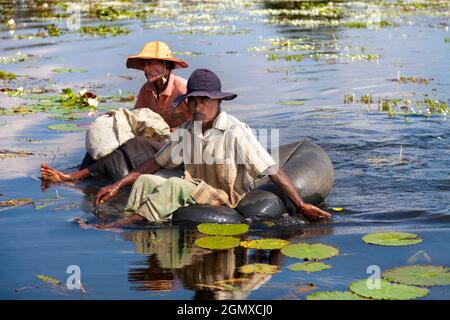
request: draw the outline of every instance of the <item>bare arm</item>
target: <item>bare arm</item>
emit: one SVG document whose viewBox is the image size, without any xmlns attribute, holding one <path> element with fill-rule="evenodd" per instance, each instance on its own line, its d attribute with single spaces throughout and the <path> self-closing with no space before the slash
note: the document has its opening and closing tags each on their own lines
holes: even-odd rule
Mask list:
<svg viewBox="0 0 450 320">
<path fill-rule="evenodd" d="M 310 204 L 305 203 L 290 179 L 280 167 L 275 175 L 269 175 L 271 181 L 279 187 L 281 191 L 289 197 L 299 212 L 309 220 L 312 221 L 318 221 L 323 219 L 327 219 L 332 218 L 330 214 Z"/>
<path fill-rule="evenodd" d="M 125 177 L 111 185 L 101 188 L 97 194 L 94 201 L 94 205 L 98 206 L 98 205 L 107 201 L 114 197 L 124 186 L 131 185 L 138 179 L 141 174 L 153 174 L 161 168 L 153 157 L 142 164 L 127 174 Z"/>
</svg>

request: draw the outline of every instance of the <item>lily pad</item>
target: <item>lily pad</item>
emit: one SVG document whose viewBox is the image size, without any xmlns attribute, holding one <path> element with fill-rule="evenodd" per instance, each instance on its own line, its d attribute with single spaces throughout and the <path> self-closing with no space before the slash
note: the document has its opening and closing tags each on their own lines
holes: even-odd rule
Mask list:
<svg viewBox="0 0 450 320">
<path fill-rule="evenodd" d="M 206 234 L 211 235 L 230 236 L 242 234 L 246 233 L 249 230 L 249 226 L 245 224 L 224 224 L 206 223 L 202 223 L 204 224 L 199 224 L 197 227 L 200 232 Z"/>
<path fill-rule="evenodd" d="M 36 278 L 43 282 L 51 284 L 57 286 L 61 284 L 62 283 L 61 281 L 54 278 L 50 276 L 46 275 L 39 274 L 41 275 L 36 275 Z"/>
<path fill-rule="evenodd" d="M 339 249 L 332 246 L 327 245 L 318 243 L 313 244 L 301 243 L 285 246 L 281 251 L 283 254 L 289 257 L 294 258 L 312 260 L 320 260 L 328 258 L 335 256 L 339 254 Z"/>
<path fill-rule="evenodd" d="M 332 266 L 321 262 L 309 262 L 305 263 L 296 263 L 289 266 L 288 269 L 292 271 L 304 271 L 308 273 L 313 272 L 317 272 L 332 268 Z"/>
<path fill-rule="evenodd" d="M 327 291 L 325 292 L 319 292 L 313 293 L 307 296 L 305 300 L 366 300 L 366 299 L 360 296 L 349 291 Z"/>
<path fill-rule="evenodd" d="M 418 244 L 424 240 L 420 238 L 415 234 L 402 232 L 383 232 L 381 233 L 374 233 L 366 235 L 362 238 L 365 243 L 384 246 L 404 246 Z"/>
<path fill-rule="evenodd" d="M 220 236 L 214 236 L 210 237 L 206 237 L 198 239 L 195 241 L 195 245 L 196 245 L 203 248 L 210 249 L 220 250 L 234 248 L 239 246 L 240 242 L 239 238 Z"/>
<path fill-rule="evenodd" d="M 429 289 L 422 288 L 401 284 L 393 284 L 383 279 L 380 279 L 380 289 L 372 288 L 368 288 L 366 279 L 362 279 L 351 283 L 349 289 L 354 293 L 364 297 L 376 299 L 391 300 L 409 300 L 425 296 L 429 293 Z"/>
<path fill-rule="evenodd" d="M 406 266 L 397 268 L 389 269 L 382 273 L 382 277 L 387 280 L 403 284 L 411 285 L 424 286 L 437 286 L 450 285 L 450 269 L 446 267 L 442 266 L 424 265 L 414 265 L 410 266 Z"/>
<path fill-rule="evenodd" d="M 274 250 L 281 249 L 286 246 L 289 245 L 289 242 L 285 240 L 281 239 L 268 238 L 266 239 L 262 239 L 246 241 L 241 241 L 241 246 L 247 248 L 255 249 L 268 250 Z"/>
<path fill-rule="evenodd" d="M 58 124 L 49 125 L 48 128 L 48 129 L 57 131 L 70 132 L 74 132 L 83 131 L 84 129 L 77 126 L 78 125 L 72 124 L 66 124 L 62 123 Z"/>
<path fill-rule="evenodd" d="M 255 263 L 257 264 L 249 264 L 242 266 L 239 268 L 239 272 L 244 273 L 255 273 L 270 274 L 274 274 L 279 272 L 280 271 L 278 266 L 274 265 Z"/>
</svg>

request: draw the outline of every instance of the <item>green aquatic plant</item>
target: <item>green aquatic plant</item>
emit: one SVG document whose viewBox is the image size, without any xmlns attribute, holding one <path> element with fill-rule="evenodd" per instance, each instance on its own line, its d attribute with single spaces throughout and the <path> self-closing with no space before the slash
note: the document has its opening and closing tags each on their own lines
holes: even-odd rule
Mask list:
<svg viewBox="0 0 450 320">
<path fill-rule="evenodd" d="M 233 25 L 206 25 L 204 26 L 190 26 L 182 28 L 177 28 L 177 30 L 170 33 L 173 34 L 184 35 L 195 35 L 199 34 L 204 35 L 241 35 L 250 33 L 253 30 L 240 28 Z"/>
<path fill-rule="evenodd" d="M 382 273 L 382 277 L 387 280 L 390 281 L 408 285 L 425 286 L 439 286 L 450 285 L 450 269 L 446 267 L 442 266 L 424 265 L 413 265 L 411 266 L 406 266 L 387 270 Z"/>
<path fill-rule="evenodd" d="M 383 279 L 380 279 L 379 288 L 369 287 L 367 278 L 362 280 L 355 281 L 350 284 L 349 289 L 354 293 L 367 298 L 387 300 L 409 300 L 418 298 L 426 296 L 429 292 L 428 289 L 411 286 L 407 285 L 399 284 L 393 284 Z"/>
<path fill-rule="evenodd" d="M 249 264 L 242 266 L 239 268 L 239 272 L 244 273 L 253 273 L 270 274 L 274 274 L 280 272 L 279 267 L 275 265 L 265 264 L 260 263 L 257 263 L 253 264 Z"/>
<path fill-rule="evenodd" d="M 142 19 L 147 17 L 154 13 L 155 11 L 156 4 L 146 3 L 145 6 L 141 6 L 137 5 L 122 7 L 117 6 L 113 7 L 113 6 L 102 7 L 100 4 L 92 7 L 89 13 L 93 17 L 103 20 L 107 20 L 109 21 L 121 19 Z"/>
<path fill-rule="evenodd" d="M 350 291 L 328 291 L 324 292 L 316 292 L 311 294 L 306 297 L 306 300 L 366 300 L 366 299 Z"/>
<path fill-rule="evenodd" d="M 1 56 L 0 59 L 0 63 L 5 64 L 19 63 L 21 62 L 34 61 L 37 57 L 36 55 L 28 54 L 20 52 L 17 53 L 17 54 L 9 56 Z"/>
<path fill-rule="evenodd" d="M 25 157 L 29 156 L 34 155 L 34 153 L 22 151 L 14 151 L 6 149 L 0 149 L 0 159 L 12 158 L 21 157 Z"/>
<path fill-rule="evenodd" d="M 20 206 L 32 204 L 32 199 L 26 198 L 22 198 L 20 199 L 13 199 L 5 201 L 1 201 L 0 203 L 0 207 L 18 207 Z M 1 156 L 1 152 L 0 155 L 0 159 L 2 159 Z"/>
<path fill-rule="evenodd" d="M 58 124 L 53 124 L 48 126 L 48 129 L 56 131 L 67 132 L 74 132 L 83 131 L 84 129 L 74 124 L 70 124 L 60 123 Z"/>
<path fill-rule="evenodd" d="M 315 272 L 319 272 L 327 269 L 331 269 L 332 267 L 331 265 L 325 264 L 321 262 L 308 262 L 304 263 L 296 263 L 289 266 L 288 267 L 289 270 L 294 271 L 304 271 L 308 273 Z"/>
<path fill-rule="evenodd" d="M 44 31 L 40 31 L 36 33 L 32 34 L 28 34 L 18 35 L 15 36 L 16 39 L 29 39 L 42 38 L 53 37 L 57 37 L 61 36 L 64 32 L 63 30 L 54 24 L 50 24 L 44 27 Z"/>
<path fill-rule="evenodd" d="M 82 90 L 77 94 L 74 93 L 73 89 L 69 88 L 65 88 L 61 90 L 63 94 L 59 96 L 56 100 L 58 102 L 62 105 L 60 106 L 69 107 L 97 107 L 98 103 L 97 97 L 95 93 L 90 92 L 86 90 Z"/>
<path fill-rule="evenodd" d="M 61 121 L 76 121 L 86 119 L 85 117 L 79 115 L 71 114 L 63 114 L 59 115 L 55 115 L 48 117 L 51 119 Z"/>
<path fill-rule="evenodd" d="M 441 114 L 446 116 L 448 112 L 448 107 L 446 102 L 440 99 L 435 99 L 425 95 L 424 100 L 410 100 L 405 97 L 401 99 L 397 98 L 384 98 L 378 97 L 378 112 L 387 112 L 388 116 L 393 118 L 402 113 L 406 118 L 410 115 L 421 115 L 427 117 L 433 114 Z M 358 99 L 356 99 L 355 95 L 351 93 L 344 94 L 344 104 L 361 103 L 370 106 L 375 99 L 370 95 L 363 95 Z"/>
<path fill-rule="evenodd" d="M 278 101 L 277 104 L 282 105 L 288 106 L 303 105 L 304 103 L 303 101 L 293 100 L 287 100 L 285 101 Z"/>
<path fill-rule="evenodd" d="M 366 243 L 375 245 L 388 246 L 404 246 L 417 244 L 422 242 L 423 240 L 415 234 L 402 232 L 382 232 L 380 233 L 373 233 L 363 236 L 362 240 Z"/>
<path fill-rule="evenodd" d="M 339 249 L 335 248 L 335 247 L 319 243 L 310 244 L 304 243 L 299 243 L 284 247 L 281 251 L 283 254 L 289 257 L 307 260 L 320 260 L 330 258 L 339 254 Z"/>
<path fill-rule="evenodd" d="M 400 83 L 409 83 L 428 84 L 430 83 L 430 79 L 422 78 L 414 76 L 409 76 L 401 75 L 399 74 L 397 81 Z"/>
<path fill-rule="evenodd" d="M 226 236 L 213 236 L 209 237 L 206 237 L 200 238 L 195 241 L 195 245 L 199 247 L 207 249 L 220 250 L 229 249 L 237 247 L 240 245 L 240 239 L 238 238 Z"/>
<path fill-rule="evenodd" d="M 59 68 L 55 68 L 51 69 L 52 72 L 57 73 L 84 73 L 88 72 L 88 70 L 84 68 L 70 68 L 63 67 Z"/>
<path fill-rule="evenodd" d="M 340 25 L 347 28 L 357 28 L 357 29 L 374 27 L 378 28 L 397 27 L 400 25 L 386 20 L 380 20 L 382 21 L 371 22 L 359 21 L 355 21 L 345 22 Z"/>
<path fill-rule="evenodd" d="M 50 24 L 46 26 L 45 29 L 47 33 L 50 37 L 56 37 L 60 36 L 62 32 L 61 29 L 54 24 Z"/>
<path fill-rule="evenodd" d="M 0 70 L 0 80 L 4 80 L 9 81 L 16 79 L 16 74 L 9 72 L 5 72 L 7 71 Z"/>
<path fill-rule="evenodd" d="M 294 61 L 301 62 L 303 59 L 303 55 L 299 54 L 285 54 L 281 55 L 276 53 L 273 53 L 267 56 L 267 58 L 268 61 L 274 61 L 278 60 L 283 59 L 286 61 Z"/>
<path fill-rule="evenodd" d="M 40 275 L 36 275 L 36 278 L 43 282 L 56 286 L 58 286 L 62 284 L 62 282 L 60 280 L 56 279 L 53 277 L 46 275 L 38 274 Z"/>
<path fill-rule="evenodd" d="M 276 250 L 281 249 L 286 246 L 290 244 L 287 240 L 279 239 L 268 238 L 266 239 L 262 239 L 245 241 L 241 241 L 240 245 L 243 247 L 252 249 L 269 250 Z"/>
<path fill-rule="evenodd" d="M 27 115 L 36 112 L 34 109 L 28 106 L 15 106 L 17 107 L 5 108 L 0 108 L 0 116 L 8 116 L 23 115 Z"/>
<path fill-rule="evenodd" d="M 246 233 L 249 229 L 249 226 L 245 224 L 226 224 L 206 223 L 202 223 L 197 226 L 197 229 L 202 233 L 209 235 L 232 236 Z"/>
<path fill-rule="evenodd" d="M 109 36 L 107 35 L 115 36 L 128 34 L 131 32 L 128 28 L 124 27 L 116 26 L 107 26 L 103 24 L 96 26 L 84 26 L 79 29 L 79 33 L 83 35 L 99 36 L 104 37 Z"/>
</svg>

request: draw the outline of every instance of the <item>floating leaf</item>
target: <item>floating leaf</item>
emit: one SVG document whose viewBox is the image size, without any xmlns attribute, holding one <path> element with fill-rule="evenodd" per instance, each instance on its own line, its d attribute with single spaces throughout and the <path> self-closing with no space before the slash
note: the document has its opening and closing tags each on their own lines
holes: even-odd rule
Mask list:
<svg viewBox="0 0 450 320">
<path fill-rule="evenodd" d="M 255 273 L 270 274 L 274 274 L 279 272 L 280 271 L 278 266 L 274 265 L 255 263 L 257 264 L 249 264 L 242 266 L 239 268 L 239 272 L 244 273 Z"/>
<path fill-rule="evenodd" d="M 196 245 L 203 248 L 210 249 L 214 249 L 218 250 L 234 248 L 239 246 L 240 242 L 239 238 L 220 236 L 213 236 L 211 237 L 206 237 L 198 239 L 195 241 L 195 245 Z"/>
<path fill-rule="evenodd" d="M 202 223 L 204 224 L 199 224 L 197 227 L 200 232 L 206 234 L 211 235 L 215 235 L 228 236 L 237 235 L 245 233 L 249 230 L 249 226 L 245 224 L 224 224 L 206 223 Z"/>
<path fill-rule="evenodd" d="M 353 292 L 359 295 L 364 297 L 376 299 L 391 300 L 408 300 L 417 298 L 425 296 L 429 293 L 428 289 L 422 288 L 401 284 L 393 284 L 383 279 L 380 279 L 380 289 L 372 288 L 368 288 L 366 279 L 362 279 L 351 283 L 349 289 Z"/>
<path fill-rule="evenodd" d="M 61 284 L 62 283 L 61 281 L 54 278 L 50 276 L 46 275 L 39 274 L 41 275 L 36 275 L 36 278 L 43 282 L 51 284 L 57 286 Z"/>
<path fill-rule="evenodd" d="M 289 266 L 288 269 L 292 271 L 304 271 L 308 273 L 313 272 L 317 272 L 332 268 L 332 266 L 321 262 L 309 262 L 305 263 L 296 263 Z"/>
<path fill-rule="evenodd" d="M 290 244 L 287 240 L 269 238 L 267 239 L 262 239 L 246 241 L 241 241 L 241 246 L 247 248 L 256 249 L 269 250 L 273 250 L 280 249 Z"/>
<path fill-rule="evenodd" d="M 30 204 L 32 203 L 32 199 L 26 198 L 22 198 L 24 199 L 13 199 L 6 201 L 4 201 L 0 202 L 0 207 L 16 207 Z"/>
<path fill-rule="evenodd" d="M 349 291 L 328 291 L 326 292 L 318 292 L 311 294 L 306 297 L 306 300 L 366 300 L 366 299 L 360 296 Z"/>
<path fill-rule="evenodd" d="M 413 265 L 390 269 L 382 273 L 382 277 L 387 280 L 400 283 L 409 285 L 426 286 L 437 286 L 450 285 L 450 269 L 446 267 L 442 266 L 424 265 Z"/>
<path fill-rule="evenodd" d="M 72 132 L 82 131 L 85 130 L 81 128 L 74 124 L 66 124 L 62 123 L 58 124 L 49 125 L 48 128 L 48 129 L 57 131 Z"/>
<path fill-rule="evenodd" d="M 415 234 L 402 232 L 383 232 L 381 233 L 374 233 L 366 235 L 361 239 L 366 243 L 377 245 L 388 246 L 403 246 L 417 244 L 424 240 L 420 238 Z"/>
<path fill-rule="evenodd" d="M 320 260 L 328 258 L 335 256 L 339 254 L 339 249 L 335 248 L 335 247 L 318 243 L 315 244 L 299 243 L 284 247 L 281 251 L 286 256 L 293 258 L 305 259 L 310 260 Z"/>
<path fill-rule="evenodd" d="M 52 72 L 57 73 L 84 73 L 88 72 L 88 70 L 84 68 L 67 68 L 64 67 L 60 68 L 55 68 L 51 70 Z"/>
</svg>

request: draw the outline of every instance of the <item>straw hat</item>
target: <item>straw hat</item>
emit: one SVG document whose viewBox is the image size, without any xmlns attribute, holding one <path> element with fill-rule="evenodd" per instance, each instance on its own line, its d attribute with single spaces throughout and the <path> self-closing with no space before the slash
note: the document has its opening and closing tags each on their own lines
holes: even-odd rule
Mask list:
<svg viewBox="0 0 450 320">
<path fill-rule="evenodd" d="M 138 55 L 129 56 L 126 63 L 127 68 L 131 68 L 140 70 L 144 70 L 144 59 L 154 59 L 168 61 L 173 61 L 175 64 L 175 68 L 187 68 L 188 64 L 184 61 L 180 59 L 174 58 L 172 53 L 169 47 L 166 43 L 159 41 L 154 41 L 146 44 Z"/>
</svg>

